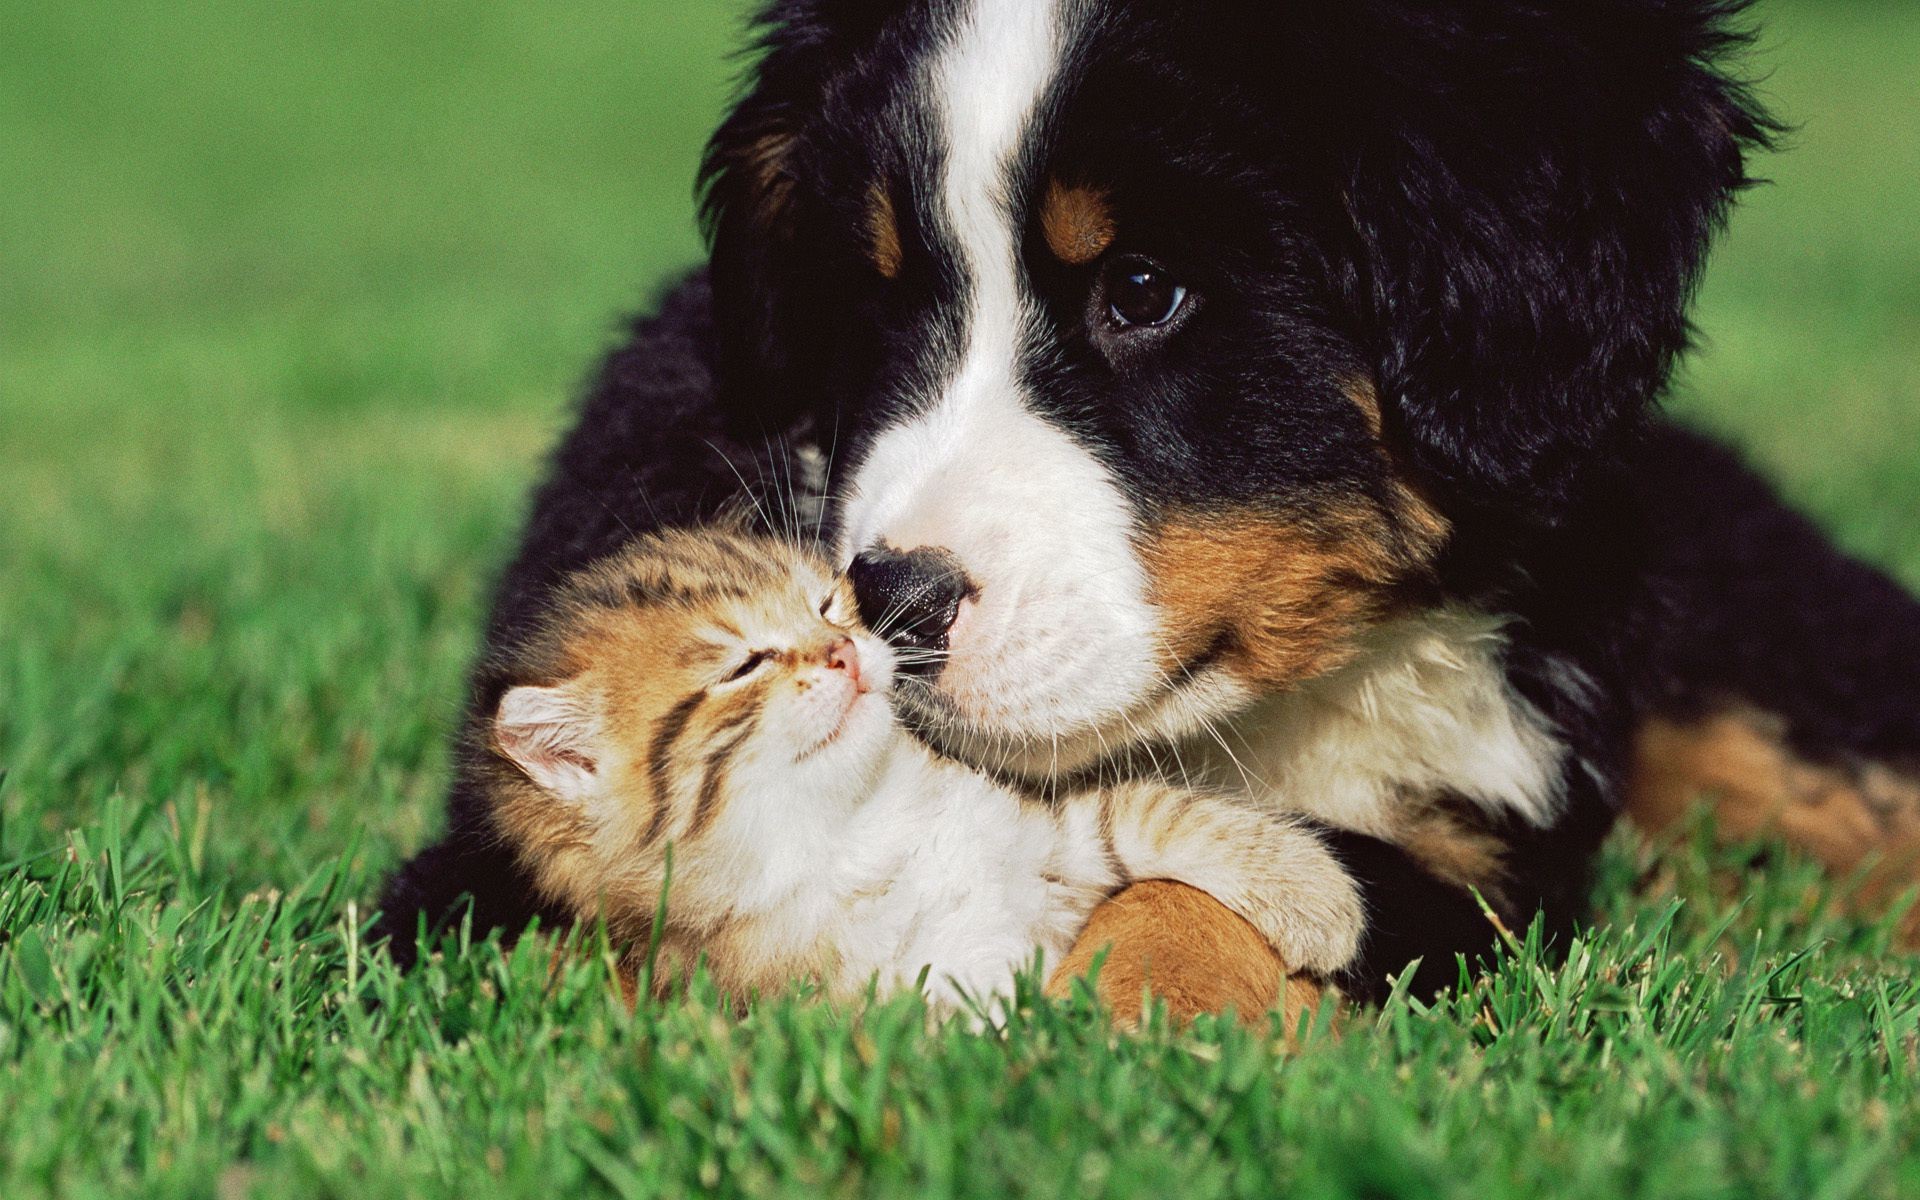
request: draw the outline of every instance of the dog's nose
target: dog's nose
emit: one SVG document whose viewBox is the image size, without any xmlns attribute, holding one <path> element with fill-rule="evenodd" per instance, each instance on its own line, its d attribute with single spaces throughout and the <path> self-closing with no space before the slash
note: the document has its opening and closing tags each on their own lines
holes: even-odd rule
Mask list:
<svg viewBox="0 0 1920 1200">
<path fill-rule="evenodd" d="M 878 634 L 901 647 L 941 653 L 947 649 L 947 634 L 956 621 L 961 603 L 976 591 L 957 559 L 949 550 L 922 547 L 906 553 L 882 545 L 865 551 L 854 559 L 849 572 L 862 620 Z"/>
</svg>

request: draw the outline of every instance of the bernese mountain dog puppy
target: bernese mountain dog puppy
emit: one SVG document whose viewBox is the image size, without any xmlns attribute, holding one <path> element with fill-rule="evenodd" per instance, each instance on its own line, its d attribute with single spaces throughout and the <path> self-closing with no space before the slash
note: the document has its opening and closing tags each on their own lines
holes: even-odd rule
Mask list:
<svg viewBox="0 0 1920 1200">
<path fill-rule="evenodd" d="M 1775 824 L 1841 870 L 1920 848 L 1920 608 L 1889 578 L 1842 555 L 1729 453 L 1655 413 L 1688 334 L 1687 307 L 1711 240 L 1775 128 L 1738 76 L 1741 4 L 1724 0 L 774 0 L 761 15 L 762 55 L 705 160 L 711 268 L 681 284 L 606 363 L 539 496 L 487 633 L 496 647 L 519 638 L 546 588 L 641 530 L 708 519 L 756 480 L 808 506 L 852 575 L 864 613 L 931 664 L 903 697 L 924 737 L 945 751 L 1036 788 L 1101 772 L 1164 769 L 1242 789 L 1313 819 L 1367 896 L 1364 953 L 1336 983 L 1349 996 L 1376 998 L 1416 958 L 1416 989 L 1442 987 L 1496 938 L 1476 893 L 1513 928 L 1541 914 L 1562 940 L 1586 910 L 1590 858 L 1623 811 L 1666 822 L 1706 795 L 1735 833 Z M 521 928 L 542 906 L 482 804 L 456 786 L 446 836 L 401 871 L 385 900 L 385 928 L 398 955 L 469 902 L 477 925 Z M 1116 958 L 1191 962 L 1191 946 L 1234 944 L 1223 908 L 1144 884 L 1110 902 Z M 1174 989 L 1196 1010 L 1221 1002 L 1204 965 Z"/>
</svg>

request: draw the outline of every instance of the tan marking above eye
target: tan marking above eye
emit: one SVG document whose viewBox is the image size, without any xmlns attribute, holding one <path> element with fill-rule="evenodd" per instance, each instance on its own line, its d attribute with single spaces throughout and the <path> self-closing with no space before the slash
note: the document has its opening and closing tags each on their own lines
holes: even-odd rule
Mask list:
<svg viewBox="0 0 1920 1200">
<path fill-rule="evenodd" d="M 1042 204 L 1040 220 L 1042 234 L 1051 252 L 1062 262 L 1071 266 L 1085 265 L 1100 257 L 1113 243 L 1117 235 L 1117 228 L 1106 191 L 1085 185 L 1065 185 L 1055 180 L 1050 182 Z"/>
<path fill-rule="evenodd" d="M 869 256 L 875 267 L 888 279 L 897 279 L 903 266 L 903 250 L 896 214 L 891 197 L 883 183 L 877 181 L 870 185 L 866 213 Z"/>
</svg>

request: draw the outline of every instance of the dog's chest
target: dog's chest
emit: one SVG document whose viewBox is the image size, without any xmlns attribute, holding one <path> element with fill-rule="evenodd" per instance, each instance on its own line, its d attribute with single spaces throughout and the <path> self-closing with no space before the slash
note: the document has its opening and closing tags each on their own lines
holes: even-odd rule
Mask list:
<svg viewBox="0 0 1920 1200">
<path fill-rule="evenodd" d="M 1375 629 L 1359 659 L 1295 690 L 1263 700 L 1218 729 L 1219 738 L 1202 735 L 1181 749 L 1183 762 L 1217 785 L 1251 793 L 1266 803 L 1379 837 L 1392 838 L 1410 802 L 1449 796 L 1538 825 L 1550 821 L 1560 803 L 1564 746 L 1541 714 L 1509 686 L 1501 661 L 1505 643 L 1497 621 L 1469 609 L 1443 609 Z"/>
</svg>

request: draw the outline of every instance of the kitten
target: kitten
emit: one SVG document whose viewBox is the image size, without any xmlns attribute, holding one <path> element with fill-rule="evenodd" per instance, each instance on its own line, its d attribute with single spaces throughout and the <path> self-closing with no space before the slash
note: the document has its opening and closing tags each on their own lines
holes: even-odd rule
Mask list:
<svg viewBox="0 0 1920 1200">
<path fill-rule="evenodd" d="M 850 594 L 821 562 L 773 540 L 710 530 L 649 537 L 565 583 L 530 646 L 496 667 L 501 700 L 471 740 L 501 831 L 519 850 L 545 895 L 582 920 L 604 917 L 616 939 L 646 945 L 673 849 L 661 947 L 671 974 L 704 955 L 719 985 L 739 997 L 811 978 L 833 999 L 858 998 L 877 975 L 882 993 L 913 986 L 923 970 L 936 1008 L 1009 994 L 1015 973 L 1040 955 L 1050 967 L 1069 949 L 1098 903 L 1133 880 L 1165 877 L 1203 889 L 1249 921 L 1294 971 L 1331 974 L 1353 957 L 1363 916 L 1356 888 L 1313 834 L 1282 817 L 1225 798 L 1154 782 L 1117 783 L 1042 802 L 932 753 L 896 723 L 887 699 L 896 660 L 887 644 L 856 626 Z"/>
</svg>

